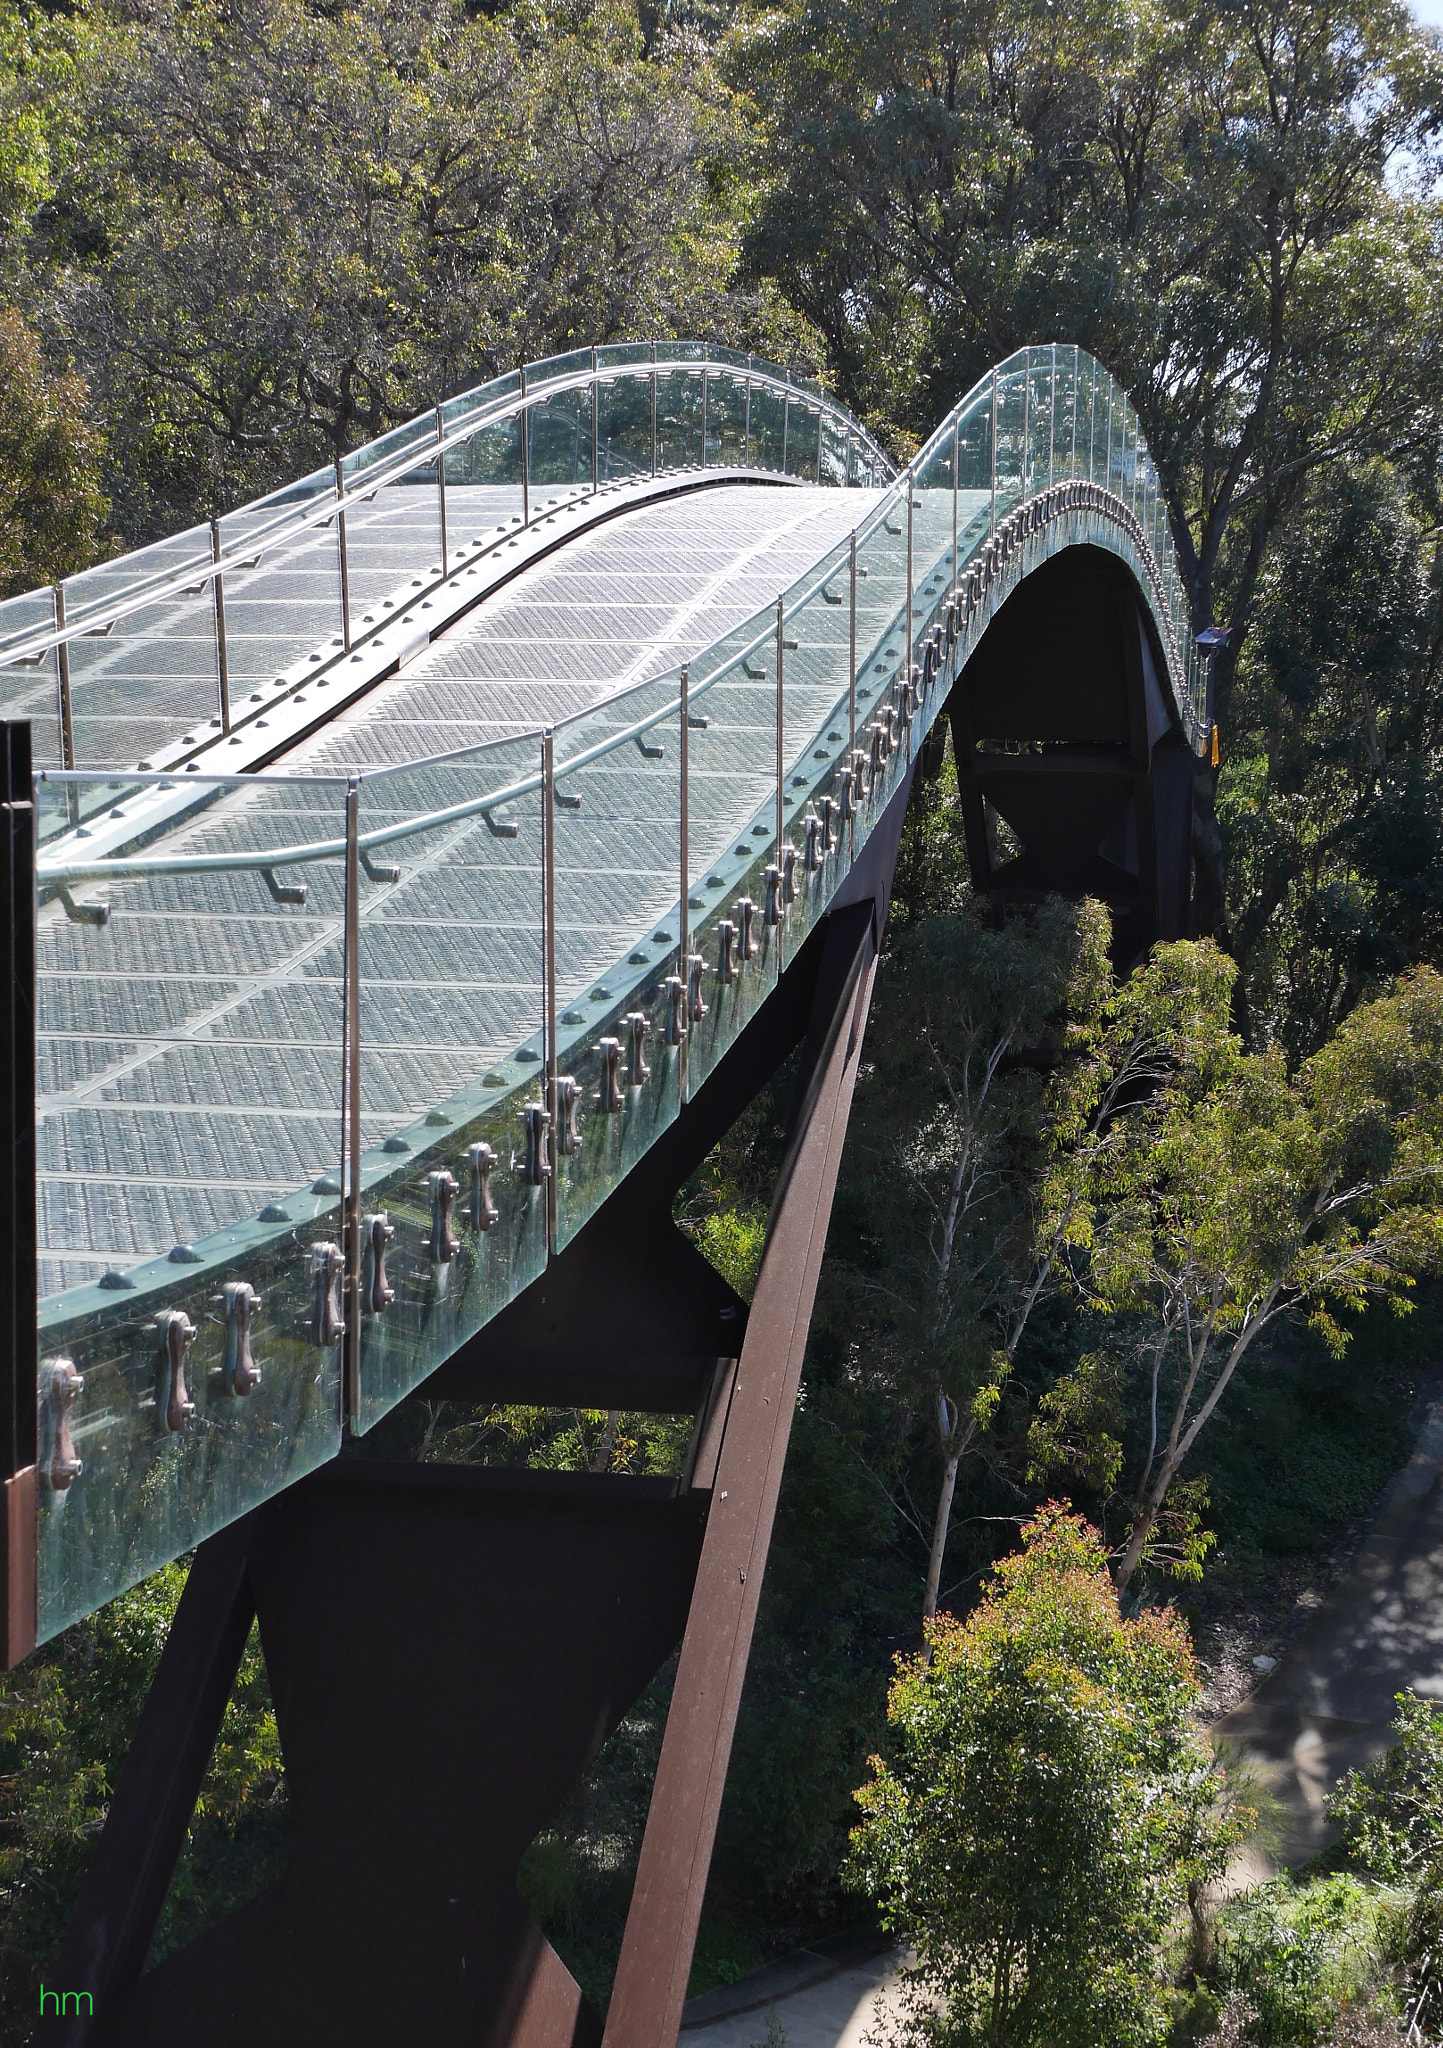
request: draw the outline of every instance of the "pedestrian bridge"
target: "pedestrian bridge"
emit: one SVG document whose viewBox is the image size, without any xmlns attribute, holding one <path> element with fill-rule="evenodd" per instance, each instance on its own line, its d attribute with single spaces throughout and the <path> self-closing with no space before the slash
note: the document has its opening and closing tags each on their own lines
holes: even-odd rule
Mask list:
<svg viewBox="0 0 1443 2048">
<path fill-rule="evenodd" d="M 867 432 L 814 385 L 724 351 L 657 345 L 576 352 L 480 387 L 259 503 L 0 607 L 0 677 L 6 716 L 31 721 L 36 815 L 36 1242 L 39 1387 L 38 1626 L 42 1640 L 334 1454 L 345 1425 L 363 1432 L 539 1275 L 699 1088 L 833 904 L 950 700 L 978 862 L 999 891 L 1038 893 L 1059 816 L 1085 780 L 1083 885 L 1117 895 L 1122 916 L 1176 924 L 1137 804 L 1159 749 L 1202 746 L 1203 690 L 1155 475 L 1128 400 L 1102 368 L 1071 346 L 1022 351 L 972 390 L 900 477 Z M 1091 619 L 1066 572 L 1082 563 L 1115 610 L 1109 561 L 1136 596 L 1128 660 L 1142 682 L 1117 719 L 1089 680 Z M 1073 677 L 1036 674 L 1035 634 L 1067 616 Z M 980 648 L 979 686 L 959 725 L 954 683 Z M 1008 600 L 1035 576 L 1048 601 L 1022 615 Z"/>
</svg>

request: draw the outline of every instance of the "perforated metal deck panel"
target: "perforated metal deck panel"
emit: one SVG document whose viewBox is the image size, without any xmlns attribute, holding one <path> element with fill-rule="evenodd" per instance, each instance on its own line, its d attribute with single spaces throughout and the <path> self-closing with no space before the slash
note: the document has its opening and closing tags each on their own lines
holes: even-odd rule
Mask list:
<svg viewBox="0 0 1443 2048">
<path fill-rule="evenodd" d="M 334 868 L 309 869 L 306 907 L 277 905 L 258 874 L 137 880 L 113 890 L 114 922 L 103 930 L 70 923 L 57 903 L 42 910 L 39 937 L 41 1298 L 202 1239 L 337 1168 L 339 1157 L 340 876 Z M 874 493 L 801 487 L 712 489 L 628 514 L 579 537 L 508 585 L 410 664 L 285 758 L 305 774 L 364 769 L 533 731 L 665 670 L 736 626 L 842 538 L 874 502 Z M 539 996 L 539 867 L 535 844 L 498 839 L 477 820 L 421 852 L 364 923 L 363 1043 L 387 1054 L 365 1062 L 362 1139 L 368 1149 L 508 1055 L 537 1024 Z M 560 991 L 565 1002 L 633 944 L 675 898 L 675 827 L 658 816 L 654 830 L 655 902 L 636 899 L 636 847 L 620 868 L 600 817 L 570 818 L 558 906 Z M 231 795 L 166 842 L 176 854 L 291 842 L 336 829 L 315 789 L 293 799 L 272 786 Z M 730 787 L 709 794 L 703 775 L 693 797 L 701 843 L 728 836 Z M 644 805 L 648 764 L 636 753 L 615 771 L 615 800 L 630 812 Z M 833 684 L 810 690 L 800 669 L 787 721 L 812 730 Z M 769 717 L 766 688 L 758 690 L 758 728 Z M 474 916 L 478 894 L 494 901 L 484 922 Z M 410 779 L 398 816 L 416 808 Z"/>
<path fill-rule="evenodd" d="M 871 508 L 878 493 L 807 486 L 735 486 L 704 490 L 619 517 L 577 538 L 496 594 L 389 681 L 286 757 L 288 764 L 316 773 L 421 759 L 558 721 L 688 658 L 755 613 L 846 535 Z"/>
</svg>

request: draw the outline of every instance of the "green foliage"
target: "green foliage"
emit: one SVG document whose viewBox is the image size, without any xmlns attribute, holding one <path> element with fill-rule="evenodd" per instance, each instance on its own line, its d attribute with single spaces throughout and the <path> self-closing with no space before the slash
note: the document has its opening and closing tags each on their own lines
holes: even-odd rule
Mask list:
<svg viewBox="0 0 1443 2048">
<path fill-rule="evenodd" d="M 0 1681 L 0 2022 L 7 2042 L 26 2040 L 37 2013 L 36 1983 L 52 1970 L 70 1904 L 79 1885 L 184 1585 L 186 1567 L 173 1564 L 47 1645 Z M 252 1634 L 154 1945 L 158 1954 L 188 1938 L 268 1880 L 284 1851 L 284 1795 L 277 1733 L 257 1637 Z"/>
<path fill-rule="evenodd" d="M 1164 1511 L 1179 1517 L 1174 1483 L 1252 1346 L 1279 1319 L 1304 1313 L 1325 1344 L 1341 1355 L 1351 1333 L 1341 1311 L 1359 1312 L 1370 1299 L 1404 1307 L 1415 1276 L 1436 1264 L 1443 1228 L 1443 978 L 1421 969 L 1355 1012 L 1297 1076 L 1290 1076 L 1278 1051 L 1249 1055 L 1227 1025 L 1232 967 L 1209 943 L 1160 946 L 1110 1002 L 1088 1057 L 1106 1075 L 1129 1063 L 1135 1077 L 1114 1107 L 1104 1141 L 1063 1161 L 1079 1178 L 1072 1238 L 1096 1312 L 1133 1319 L 1150 1402 L 1148 1440 L 1118 1580 L 1123 1587 L 1146 1558 L 1195 1577 L 1199 1555 L 1195 1512 L 1161 1549 Z M 1036 1462 L 1084 1455 L 1056 1440 L 1055 1415 L 1074 1423 L 1098 1408 L 1099 1369 L 1086 1360 L 1067 1385 L 1052 1390 L 1033 1429 Z M 1094 1456 L 1103 1459 L 1114 1438 L 1103 1429 Z"/>
<path fill-rule="evenodd" d="M 1197 1687 L 1185 1631 L 1170 1613 L 1122 1619 L 1100 1539 L 1078 1518 L 1050 1505 L 1023 1531 L 1023 1549 L 1005 1563 L 965 1624 L 944 1618 L 928 1626 L 926 1653 L 900 1661 L 888 1704 L 893 1753 L 873 1760 L 873 1777 L 856 1796 L 867 1818 L 853 1837 L 852 1874 L 881 1904 L 884 1923 L 916 1942 L 915 1986 L 941 2006 L 915 2008 L 915 2032 L 950 2048 L 1081 2048 L 1161 2041 L 1167 2028 L 1157 1952 L 1188 1887 L 1220 1871 L 1237 1826 L 1218 1812 L 1218 1767 L 1192 1724 Z"/>
<path fill-rule="evenodd" d="M 1257 629 L 1237 672 L 1231 742 L 1224 755 L 1218 805 L 1229 861 L 1229 940 L 1242 968 L 1245 1032 L 1258 1043 L 1277 1037 L 1295 1059 L 1314 1052 L 1337 1022 L 1384 978 L 1420 961 L 1443 963 L 1443 868 L 1440 864 L 1440 604 L 1443 600 L 1436 533 L 1437 480 L 1429 469 L 1381 458 L 1317 479 L 1260 582 Z"/>
<path fill-rule="evenodd" d="M 1407 1905 L 1404 1896 L 1341 1873 L 1300 1883 L 1286 1874 L 1223 1905 L 1219 1912 L 1213 1978 L 1223 1991 L 1242 1995 L 1259 2015 L 1251 2032 L 1241 2036 L 1263 2048 L 1311 2048 L 1327 2039 L 1344 2010 L 1386 1992 L 1397 1950 L 1400 1922 Z"/>
<path fill-rule="evenodd" d="M 624 337 L 700 332 L 789 355 L 815 353 L 806 325 L 767 287 L 731 290 L 739 237 L 753 202 L 739 105 L 698 40 L 668 35 L 645 47 L 635 9 L 618 0 L 528 0 L 504 10 L 467 8 L 460 0 L 366 0 L 319 10 L 299 0 L 163 1 L 143 9 L 96 7 L 82 32 L 40 26 L 0 35 L 0 108 L 16 125 L 10 156 L 0 155 L 0 274 L 80 363 L 110 433 L 115 492 L 132 526 L 195 514 L 294 477 L 448 394 L 531 355 Z"/>
<path fill-rule="evenodd" d="M 108 508 L 99 486 L 101 440 L 87 418 L 85 388 L 77 376 L 47 377 L 35 338 L 17 311 L 0 309 L 0 599 L 57 579 L 89 564 L 96 550 L 98 528 Z"/>
</svg>

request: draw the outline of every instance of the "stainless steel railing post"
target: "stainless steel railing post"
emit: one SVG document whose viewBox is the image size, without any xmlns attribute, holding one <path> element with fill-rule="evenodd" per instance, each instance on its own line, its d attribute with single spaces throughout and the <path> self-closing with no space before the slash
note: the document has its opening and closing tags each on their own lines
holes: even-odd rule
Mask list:
<svg viewBox="0 0 1443 2048">
<path fill-rule="evenodd" d="M 437 448 L 436 456 L 442 575 L 449 572 L 449 551 L 444 441 L 444 422 L 442 408 L 438 405 L 435 409 Z"/>
<path fill-rule="evenodd" d="M 654 341 L 650 345 L 650 359 L 652 366 L 649 379 L 650 389 L 651 473 L 654 479 L 657 473 L 657 376 L 655 367 L 656 357 L 656 345 Z"/>
<path fill-rule="evenodd" d="M 62 766 L 69 771 L 76 767 L 72 705 L 69 642 L 65 635 L 66 621 L 64 587 L 58 583 L 54 587 L 54 601 L 58 683 L 58 707 L 60 727 Z"/>
<path fill-rule="evenodd" d="M 997 373 L 994 365 L 991 375 L 991 459 L 989 536 L 996 532 L 997 445 L 998 435 L 998 400 Z"/>
<path fill-rule="evenodd" d="M 784 404 L 783 415 L 783 431 L 780 469 L 782 474 L 787 474 L 790 397 L 790 390 L 786 389 L 783 395 Z M 791 373 L 789 368 L 786 375 L 790 387 Z"/>
<path fill-rule="evenodd" d="M 1056 442 L 1057 362 L 1056 343 L 1051 344 L 1049 408 L 1049 433 L 1047 479 L 1047 489 L 1051 491 L 1054 481 L 1054 462 Z"/>
<path fill-rule="evenodd" d="M 550 1170 L 546 1178 L 547 1200 L 547 1261 L 555 1254 L 559 1211 L 558 1172 L 560 1153 L 557 1131 L 558 1098 L 557 1081 L 557 1052 L 554 731 L 549 725 L 542 732 L 542 869 L 543 891 L 543 1026 L 545 1107 L 548 1119 L 547 1140 Z"/>
<path fill-rule="evenodd" d="M 776 605 L 775 651 L 776 665 L 775 709 L 776 721 L 775 773 L 776 881 L 778 918 L 775 927 L 777 943 L 777 967 L 779 977 L 784 964 L 783 938 L 785 903 L 782 893 L 785 870 L 783 854 L 785 829 L 784 802 L 784 600 L 779 595 Z"/>
<path fill-rule="evenodd" d="M 599 363 L 597 347 L 593 345 L 591 350 L 592 368 L 591 399 L 591 451 L 592 493 L 599 491 Z"/>
<path fill-rule="evenodd" d="M 684 1106 L 688 1099 L 688 1050 L 691 1022 L 690 1003 L 689 842 L 689 664 L 683 663 L 680 670 L 679 689 L 679 852 L 680 878 L 679 949 L 678 973 L 688 994 L 687 1030 L 677 1045 L 679 1100 Z"/>
<path fill-rule="evenodd" d="M 223 735 L 231 730 L 231 714 L 228 661 L 228 648 L 223 573 L 218 566 L 211 580 L 217 655 L 219 710 Z M 218 520 L 213 517 L 210 522 L 213 562 L 219 566 L 221 559 L 221 542 Z"/>
<path fill-rule="evenodd" d="M 702 391 L 701 424 L 701 466 L 704 470 L 707 465 L 708 391 L 709 383 L 708 353 L 704 355 L 701 373 Z"/>
<path fill-rule="evenodd" d="M 349 569 L 343 475 L 341 461 L 337 457 L 334 466 L 336 496 L 343 646 L 346 651 L 350 651 L 351 641 Z"/>
<path fill-rule="evenodd" d="M 1029 347 L 1023 351 L 1024 361 L 1023 376 L 1020 485 L 1020 500 L 1025 503 L 1028 495 L 1031 417 L 1030 412 L 1031 351 Z"/>
<path fill-rule="evenodd" d="M 951 464 L 952 476 L 952 532 L 950 597 L 955 602 L 960 587 L 959 540 L 960 441 L 960 414 L 954 421 Z"/>
<path fill-rule="evenodd" d="M 748 361 L 748 371 L 745 382 L 743 454 L 743 467 L 749 467 L 751 462 L 751 440 L 750 427 L 752 387 L 749 356 Z"/>
<path fill-rule="evenodd" d="M 915 666 L 915 612 L 913 586 L 914 582 L 914 506 L 915 472 L 910 466 L 905 474 L 907 503 L 906 542 L 906 621 L 904 687 L 907 703 L 911 701 L 910 695 Z M 909 716 L 906 721 L 908 760 L 911 758 L 913 721 Z"/>
<path fill-rule="evenodd" d="M 822 464 L 825 412 L 823 408 L 819 407 L 818 412 L 818 429 L 816 463 L 816 482 L 820 485 L 822 481 Z"/>
<path fill-rule="evenodd" d="M 519 417 L 521 441 L 521 461 L 523 504 L 522 524 L 529 527 L 530 467 L 529 457 L 530 453 L 529 419 L 530 408 L 523 403 Z M 526 365 L 520 367 L 520 390 L 524 401 L 527 394 L 527 382 Z"/>
<path fill-rule="evenodd" d="M 856 758 L 857 624 L 857 535 L 855 527 L 849 538 L 849 678 L 848 701 L 848 771 L 853 778 L 849 823 L 849 858 L 856 859 L 856 817 L 858 805 Z"/>
<path fill-rule="evenodd" d="M 351 778 L 346 796 L 343 937 L 342 1055 L 342 1200 L 343 1316 L 341 1392 L 342 1420 L 359 1414 L 361 1394 L 360 1192 L 360 1137 L 359 778 Z"/>
</svg>

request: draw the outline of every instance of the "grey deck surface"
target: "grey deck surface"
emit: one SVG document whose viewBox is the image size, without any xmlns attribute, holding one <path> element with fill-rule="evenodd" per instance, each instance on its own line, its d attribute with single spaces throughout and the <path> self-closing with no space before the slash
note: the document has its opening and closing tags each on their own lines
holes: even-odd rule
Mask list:
<svg viewBox="0 0 1443 2048">
<path fill-rule="evenodd" d="M 41 1298 L 188 1244 L 335 1169 L 339 1158 L 340 867 L 307 866 L 305 907 L 277 905 L 258 873 L 140 879 L 112 889 L 112 922 L 102 929 L 70 923 L 55 903 L 42 912 L 38 937 Z M 533 764 L 535 730 L 667 671 L 746 619 L 843 538 L 875 499 L 870 491 L 758 486 L 710 489 L 623 515 L 583 534 L 497 592 L 416 660 L 292 753 L 285 764 L 309 775 L 365 770 L 523 733 L 484 773 Z M 477 819 L 404 845 L 400 883 L 366 887 L 362 948 L 363 1142 L 369 1147 L 482 1073 L 536 1028 L 540 1010 L 540 848 L 530 812 L 517 839 L 497 838 Z M 558 823 L 561 998 L 568 1001 L 676 902 L 675 752 L 656 762 L 630 749 L 591 771 L 583 811 Z M 228 796 L 166 840 L 167 852 L 208 852 L 339 836 L 342 790 L 270 786 Z M 758 680 L 748 733 L 731 732 L 728 771 L 709 774 L 704 747 L 694 749 L 693 839 L 699 863 L 717 857 L 771 786 L 772 685 Z M 363 784 L 363 830 L 491 787 L 471 762 Z M 377 607 L 387 578 L 408 602 L 381 542 L 426 554 L 426 507 L 418 503 L 376 529 L 377 566 L 369 565 L 364 527 L 351 538 Z M 801 747 L 827 720 L 836 685 L 835 645 L 809 683 L 803 648 L 787 703 L 787 731 Z M 314 616 L 325 571 L 314 559 L 297 568 L 296 609 Z M 879 634 L 901 602 L 880 575 L 867 586 L 868 616 Z M 145 732 L 117 714 L 117 757 L 134 761 Z M 845 646 L 845 611 L 834 609 L 821 624 Z M 177 675 L 198 676 L 182 641 L 174 651 Z M 124 651 L 109 648 L 120 681 Z"/>
</svg>

